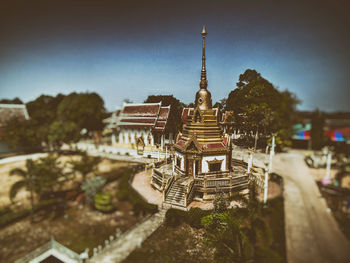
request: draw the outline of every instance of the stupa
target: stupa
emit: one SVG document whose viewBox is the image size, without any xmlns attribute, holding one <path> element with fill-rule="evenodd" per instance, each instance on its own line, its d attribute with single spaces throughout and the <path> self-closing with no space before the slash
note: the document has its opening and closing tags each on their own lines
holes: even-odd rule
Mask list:
<svg viewBox="0 0 350 263">
<path fill-rule="evenodd" d="M 173 148 L 173 158 L 172 163 L 153 169 L 151 184 L 163 193 L 163 203 L 173 206 L 183 207 L 187 207 L 193 199 L 197 200 L 206 201 L 212 200 L 218 192 L 223 193 L 230 194 L 234 191 L 240 191 L 247 189 L 249 176 L 245 168 L 241 165 L 233 166 L 232 153 L 232 144 L 230 136 L 222 131 L 219 121 L 219 109 L 212 107 L 211 93 L 208 89 L 208 84 L 206 70 L 205 41 L 207 34 L 205 25 L 201 33 L 203 42 L 202 53 L 202 61 L 201 76 L 199 86 L 200 87 L 196 94 L 194 108 L 184 108 L 182 115 L 184 124 L 183 129 L 177 136 Z"/>
</svg>

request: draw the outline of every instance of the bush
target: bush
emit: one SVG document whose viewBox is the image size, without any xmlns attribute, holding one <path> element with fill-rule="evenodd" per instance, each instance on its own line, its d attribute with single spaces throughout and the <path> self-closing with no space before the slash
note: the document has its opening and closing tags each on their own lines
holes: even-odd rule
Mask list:
<svg viewBox="0 0 350 263">
<path fill-rule="evenodd" d="M 94 201 L 94 205 L 97 210 L 103 212 L 110 212 L 114 210 L 114 208 L 112 204 L 112 195 L 109 193 L 101 192 L 103 193 L 97 193 L 95 196 Z"/>
<path fill-rule="evenodd" d="M 85 193 L 87 197 L 87 200 L 88 204 L 92 205 L 93 204 L 95 195 L 100 191 L 106 182 L 107 180 L 104 178 L 100 176 L 96 176 L 85 180 L 81 186 L 81 188 Z"/>
<path fill-rule="evenodd" d="M 0 215 L 0 227 L 2 227 L 15 222 L 29 215 L 31 210 L 31 206 L 28 207 L 19 211 L 13 211 L 9 208 L 1 209 L 0 211 L 2 211 Z M 44 200 L 34 206 L 34 211 L 40 210 L 43 209 L 47 207 L 51 207 L 58 202 L 55 200 Z M 3 211 L 6 210 L 6 212 Z"/>
<path fill-rule="evenodd" d="M 179 226 L 182 223 L 186 223 L 190 225 L 190 226 L 198 229 L 203 227 L 201 224 L 201 219 L 205 216 L 209 215 L 211 212 L 211 210 L 203 210 L 199 208 L 192 208 L 188 211 L 189 212 L 171 208 L 167 211 L 166 215 L 165 220 L 166 225 L 173 227 Z"/>
</svg>

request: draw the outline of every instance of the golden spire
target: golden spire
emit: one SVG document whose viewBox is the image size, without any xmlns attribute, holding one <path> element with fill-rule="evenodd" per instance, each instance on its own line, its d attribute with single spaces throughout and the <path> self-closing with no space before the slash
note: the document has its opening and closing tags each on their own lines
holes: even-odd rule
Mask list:
<svg viewBox="0 0 350 263">
<path fill-rule="evenodd" d="M 205 38 L 207 34 L 205 26 L 203 26 L 203 30 L 202 30 L 201 34 L 203 38 L 202 59 L 201 79 L 200 80 L 200 89 L 196 94 L 195 106 L 200 108 L 198 109 L 202 110 L 205 110 L 212 109 L 212 104 L 211 95 L 207 88 L 208 85 L 206 73 L 206 68 L 205 47 Z"/>
<path fill-rule="evenodd" d="M 200 88 L 206 89 L 207 87 L 206 67 L 205 48 L 205 38 L 207 34 L 206 29 L 204 24 L 201 34 L 203 39 L 202 56 L 202 66 L 201 73 Z"/>
</svg>

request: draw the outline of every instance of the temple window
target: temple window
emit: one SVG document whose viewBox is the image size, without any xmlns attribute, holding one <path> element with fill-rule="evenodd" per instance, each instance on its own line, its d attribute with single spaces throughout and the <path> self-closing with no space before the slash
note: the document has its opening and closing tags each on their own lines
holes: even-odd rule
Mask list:
<svg viewBox="0 0 350 263">
<path fill-rule="evenodd" d="M 176 158 L 176 166 L 181 167 L 181 158 L 177 157 Z"/>
<path fill-rule="evenodd" d="M 208 163 L 209 172 L 212 172 L 221 171 L 221 165 L 223 160 L 217 160 L 215 157 L 214 160 L 210 161 L 207 161 Z"/>
<path fill-rule="evenodd" d="M 212 163 L 210 164 L 209 165 L 209 170 L 210 172 L 219 171 L 221 170 L 221 163 Z"/>
</svg>

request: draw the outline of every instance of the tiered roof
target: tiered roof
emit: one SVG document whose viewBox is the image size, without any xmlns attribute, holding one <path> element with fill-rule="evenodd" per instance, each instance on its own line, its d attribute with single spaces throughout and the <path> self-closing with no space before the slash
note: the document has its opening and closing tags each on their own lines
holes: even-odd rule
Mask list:
<svg viewBox="0 0 350 263">
<path fill-rule="evenodd" d="M 199 148 L 203 151 L 208 151 L 227 150 L 229 146 L 229 139 L 223 135 L 218 123 L 218 109 L 214 108 L 207 110 L 202 110 L 191 108 L 185 108 L 182 113 L 183 133 L 178 135 L 175 146 L 185 149 L 190 146 L 191 142 L 195 141 Z M 198 115 L 196 119 L 196 115 Z"/>
<path fill-rule="evenodd" d="M 117 125 L 121 128 L 144 129 L 150 129 L 156 132 L 163 132 L 166 126 L 169 115 L 170 110 L 170 106 L 162 106 L 160 101 L 159 103 L 154 103 L 132 104 L 128 103 L 124 104 L 119 116 Z"/>
</svg>

